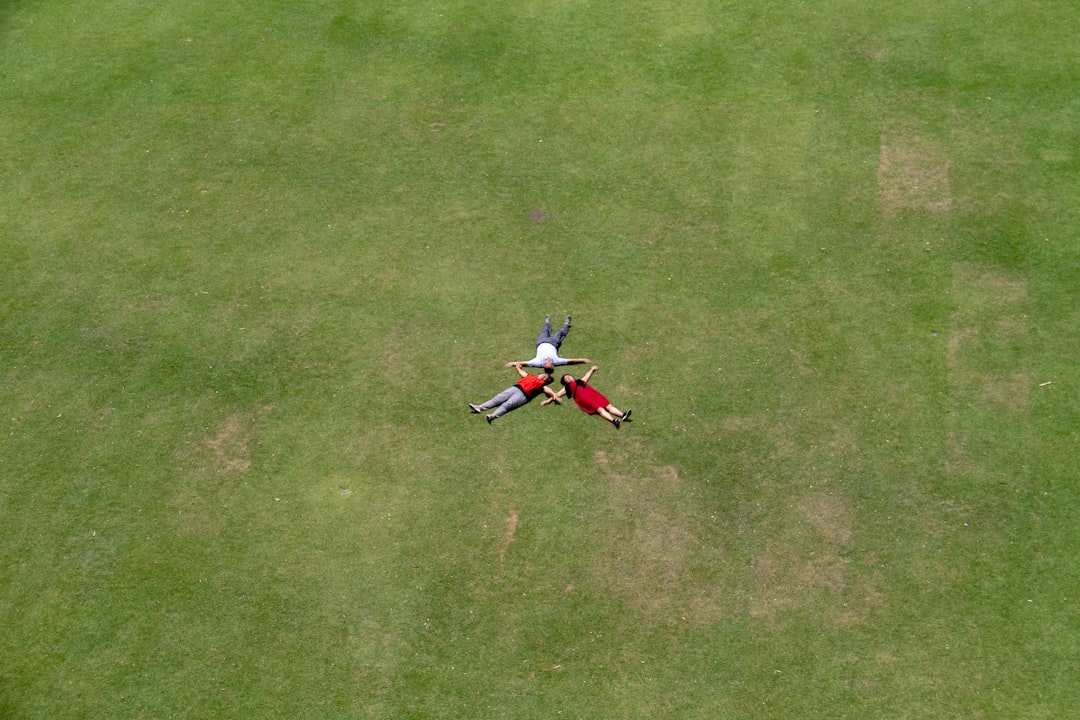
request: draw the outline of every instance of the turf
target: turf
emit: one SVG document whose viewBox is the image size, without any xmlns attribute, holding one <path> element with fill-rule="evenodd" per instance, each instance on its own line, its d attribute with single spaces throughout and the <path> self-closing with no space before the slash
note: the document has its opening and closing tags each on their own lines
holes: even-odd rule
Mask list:
<svg viewBox="0 0 1080 720">
<path fill-rule="evenodd" d="M 81 3 L 20 1 L 0 6 L 0 399 L 6 431 L 0 435 L 0 716 L 7 718 L 623 718 L 1061 718 L 1076 707 L 1080 625 L 1076 619 L 1078 349 L 1080 56 L 1072 39 L 1080 11 L 1066 2 L 951 3 L 749 2 L 444 2 Z M 635 417 L 619 430 L 572 407 L 525 406 L 490 426 L 467 410 L 514 381 L 504 361 L 528 357 L 545 314 L 575 317 L 563 354 L 597 362 L 596 386 Z"/>
</svg>

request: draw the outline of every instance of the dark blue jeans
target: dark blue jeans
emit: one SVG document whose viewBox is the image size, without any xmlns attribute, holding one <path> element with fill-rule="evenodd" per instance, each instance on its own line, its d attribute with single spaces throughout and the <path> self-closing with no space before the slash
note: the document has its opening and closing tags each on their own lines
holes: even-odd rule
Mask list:
<svg viewBox="0 0 1080 720">
<path fill-rule="evenodd" d="M 551 343 L 557 350 L 568 333 L 570 329 L 570 323 L 566 322 L 553 336 L 551 333 L 551 327 L 550 316 L 547 316 L 543 329 L 536 341 L 537 346 L 543 343 Z"/>
</svg>

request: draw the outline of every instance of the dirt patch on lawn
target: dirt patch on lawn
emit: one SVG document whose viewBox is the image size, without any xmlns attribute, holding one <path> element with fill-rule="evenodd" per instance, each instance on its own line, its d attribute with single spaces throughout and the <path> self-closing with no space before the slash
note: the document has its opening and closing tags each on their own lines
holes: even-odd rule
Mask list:
<svg viewBox="0 0 1080 720">
<path fill-rule="evenodd" d="M 1011 315 L 1021 309 L 1015 306 L 1026 302 L 1028 295 L 1028 284 L 1026 278 L 979 267 L 975 264 L 959 263 L 953 267 L 952 293 L 955 300 L 956 310 L 962 316 L 982 315 L 990 311 L 1000 315 L 1003 308 Z"/>
<path fill-rule="evenodd" d="M 1020 422 L 1030 411 L 1033 380 L 1022 348 L 1026 346 L 1025 338 L 1029 332 L 1028 310 L 1029 292 L 1026 278 L 973 264 L 961 263 L 954 266 L 951 292 L 953 307 L 950 320 L 950 335 L 947 347 L 948 382 L 951 399 L 950 426 L 946 440 L 945 470 L 952 474 L 979 473 L 981 460 L 977 462 L 968 448 L 973 439 L 969 431 L 961 429 L 961 419 L 972 413 L 979 415 L 1001 415 Z"/>
<path fill-rule="evenodd" d="M 604 540 L 607 552 L 597 554 L 600 565 L 593 573 L 626 601 L 644 611 L 671 616 L 679 612 L 685 615 L 696 552 L 701 543 L 685 518 L 680 517 L 683 503 L 679 473 L 676 467 L 656 463 L 646 456 L 640 443 L 632 442 L 626 452 L 613 456 L 604 451 L 596 451 L 594 460 L 608 493 L 608 516 Z"/>
<path fill-rule="evenodd" d="M 258 431 L 271 408 L 267 406 L 248 413 L 237 410 L 221 420 L 208 436 L 183 444 L 175 453 L 175 480 L 170 487 L 170 502 L 182 524 L 190 530 L 208 529 L 236 489 L 237 481 L 249 471 L 254 447 L 258 444 Z"/>
<path fill-rule="evenodd" d="M 858 52 L 862 55 L 878 62 L 882 62 L 888 58 L 888 46 L 885 34 L 877 34 L 867 39 L 858 47 Z"/>
<path fill-rule="evenodd" d="M 204 465 L 208 473 L 245 473 L 250 467 L 250 428 L 240 413 L 235 412 L 223 422 L 214 436 L 203 440 L 202 444 L 211 451 L 205 459 Z"/>
<path fill-rule="evenodd" d="M 234 411 L 218 423 L 210 435 L 183 445 L 176 453 L 176 460 L 182 474 L 194 479 L 243 474 L 249 470 L 254 446 L 258 444 L 258 432 L 266 415 L 270 412 L 271 407 L 267 406 L 251 412 Z"/>
<path fill-rule="evenodd" d="M 867 605 L 881 594 L 869 586 L 861 587 L 848 570 L 845 554 L 853 534 L 853 523 L 850 503 L 843 495 L 800 491 L 793 494 L 788 502 L 782 504 L 772 503 L 776 509 L 767 527 L 758 523 L 744 530 L 751 537 L 752 559 L 740 591 L 746 611 L 751 617 L 771 620 L 784 611 L 817 608 L 823 619 L 835 625 L 844 625 L 859 621 L 865 614 Z"/>
<path fill-rule="evenodd" d="M 984 404 L 992 404 L 1001 408 L 1007 413 L 1020 414 L 1026 414 L 1030 408 L 1030 393 L 1032 385 L 1031 376 L 1025 372 L 1014 372 L 1001 375 L 991 375 L 985 376 L 979 380 L 980 393 L 979 398 Z"/>
<path fill-rule="evenodd" d="M 885 129 L 880 136 L 879 161 L 877 172 L 877 180 L 880 208 L 888 219 L 907 209 L 946 212 L 953 208 L 950 186 L 950 160 L 945 146 L 933 140 L 921 136 L 906 126 Z"/>
<path fill-rule="evenodd" d="M 503 537 L 499 552 L 499 560 L 502 561 L 507 550 L 513 541 L 518 523 L 519 519 L 518 513 L 512 508 L 507 521 L 507 527 Z"/>
<path fill-rule="evenodd" d="M 678 623 L 705 624 L 739 617 L 772 621 L 785 611 L 813 611 L 827 624 L 837 627 L 860 622 L 882 596 L 870 579 L 850 572 L 847 559 L 855 527 L 850 500 L 842 492 L 816 488 L 816 481 L 791 485 L 761 477 L 748 502 L 724 504 L 725 494 L 715 487 L 705 489 L 703 477 L 684 478 L 676 467 L 654 462 L 640 447 L 629 446 L 625 453 L 595 452 L 595 463 L 609 491 L 598 558 L 591 572 L 612 592 L 649 618 Z"/>
</svg>

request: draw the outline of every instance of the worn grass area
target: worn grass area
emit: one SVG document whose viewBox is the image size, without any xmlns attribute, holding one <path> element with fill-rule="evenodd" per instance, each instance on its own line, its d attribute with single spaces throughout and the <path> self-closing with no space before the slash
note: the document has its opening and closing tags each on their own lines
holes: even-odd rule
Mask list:
<svg viewBox="0 0 1080 720">
<path fill-rule="evenodd" d="M 886 9 L 851 3 L 612 3 L 357 3 L 39 3 L 28 0 L 0 7 L 0 401 L 5 432 L 0 433 L 0 716 L 7 718 L 769 717 L 774 718 L 1066 717 L 1076 705 L 1077 448 L 1078 217 L 1077 9 L 1061 1 L 976 5 L 918 2 Z M 515 380 L 502 362 L 527 356 L 545 315 L 575 314 L 563 354 L 596 360 L 595 385 L 635 417 L 619 431 L 573 407 L 525 407 L 490 426 L 467 409 Z"/>
</svg>

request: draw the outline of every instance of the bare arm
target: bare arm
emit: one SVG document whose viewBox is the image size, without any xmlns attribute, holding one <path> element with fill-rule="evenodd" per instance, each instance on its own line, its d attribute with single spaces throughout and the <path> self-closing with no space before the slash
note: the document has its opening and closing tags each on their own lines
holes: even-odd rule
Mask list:
<svg viewBox="0 0 1080 720">
<path fill-rule="evenodd" d="M 523 378 L 528 376 L 528 373 L 522 369 L 522 362 L 513 362 L 515 363 L 510 363 L 516 370 L 519 375 Z"/>
<path fill-rule="evenodd" d="M 598 366 L 593 365 L 590 369 L 581 379 L 581 381 L 587 383 L 592 376 L 595 371 L 598 370 Z"/>
<path fill-rule="evenodd" d="M 542 402 L 541 405 L 546 405 L 552 402 L 555 402 L 561 404 L 560 398 L 565 395 L 565 389 L 562 389 L 557 392 L 552 391 L 551 389 L 545 386 L 543 389 L 550 397 Z"/>
<path fill-rule="evenodd" d="M 565 364 L 569 365 L 578 364 L 588 364 L 592 361 L 587 358 L 571 358 L 566 360 Z"/>
</svg>

